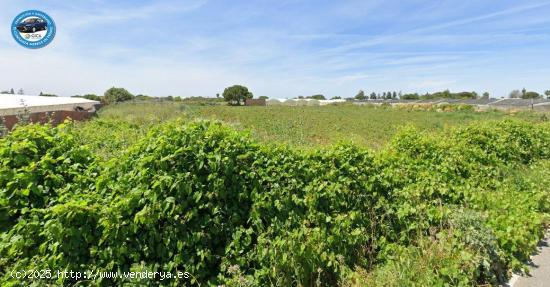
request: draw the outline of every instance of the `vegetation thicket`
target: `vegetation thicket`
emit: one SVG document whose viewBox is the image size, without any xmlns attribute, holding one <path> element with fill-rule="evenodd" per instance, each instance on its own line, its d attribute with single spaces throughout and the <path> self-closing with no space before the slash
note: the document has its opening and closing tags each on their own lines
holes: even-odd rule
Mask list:
<svg viewBox="0 0 550 287">
<path fill-rule="evenodd" d="M 348 143 L 306 151 L 275 144 L 264 144 L 220 122 L 175 120 L 154 127 L 143 138 L 111 160 L 105 161 L 76 140 L 75 127 L 64 125 L 54 128 L 36 125 L 21 126 L 0 140 L 0 207 L 2 219 L 0 238 L 0 279 L 4 286 L 18 286 L 21 281 L 10 276 L 10 270 L 50 269 L 64 270 L 189 272 L 192 276 L 186 284 L 239 286 L 430 285 L 452 285 L 497 284 L 508 277 L 510 269 L 521 269 L 541 238 L 550 208 L 550 124 L 516 120 L 492 121 L 451 129 L 435 134 L 409 128 L 398 133 L 384 149 L 376 152 Z M 88 279 L 79 284 L 99 286 L 151 283 L 134 279 Z M 75 285 L 73 279 L 35 279 L 32 284 Z M 181 286 L 181 281 L 167 279 L 152 282 L 161 286 Z"/>
<path fill-rule="evenodd" d="M 129 92 L 125 89 L 123 88 L 119 88 L 113 87 L 105 91 L 103 98 L 105 102 L 109 104 L 112 103 L 117 103 L 132 100 L 135 96 Z"/>
<path fill-rule="evenodd" d="M 96 94 L 87 94 L 83 95 L 76 95 L 71 97 L 78 98 L 83 98 L 85 99 L 97 101 L 104 102 L 103 97 L 95 95 Z"/>
</svg>

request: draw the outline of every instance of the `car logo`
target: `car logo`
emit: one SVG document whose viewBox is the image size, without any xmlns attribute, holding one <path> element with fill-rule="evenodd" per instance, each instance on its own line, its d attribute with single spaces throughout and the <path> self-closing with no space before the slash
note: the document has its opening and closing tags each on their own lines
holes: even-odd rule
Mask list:
<svg viewBox="0 0 550 287">
<path fill-rule="evenodd" d="M 34 49 L 43 48 L 53 41 L 56 31 L 56 26 L 52 18 L 44 12 L 36 10 L 29 10 L 21 13 L 14 18 L 11 29 L 12 31 L 12 35 L 16 41 L 18 43 L 22 46 L 27 48 Z"/>
</svg>

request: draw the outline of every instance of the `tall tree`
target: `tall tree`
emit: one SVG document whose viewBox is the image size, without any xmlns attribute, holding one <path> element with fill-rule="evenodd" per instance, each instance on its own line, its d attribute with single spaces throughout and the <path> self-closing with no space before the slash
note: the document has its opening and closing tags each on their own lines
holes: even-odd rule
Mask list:
<svg viewBox="0 0 550 287">
<path fill-rule="evenodd" d="M 24 95 L 24 91 L 21 87 L 18 91 L 19 96 L 20 95 Z"/>
<path fill-rule="evenodd" d="M 363 90 L 361 90 L 356 94 L 355 99 L 358 100 L 363 100 L 367 99 Z"/>
<path fill-rule="evenodd" d="M 370 99 L 376 99 L 377 97 L 375 92 L 372 92 L 370 95 Z"/>
<path fill-rule="evenodd" d="M 544 93 L 547 97 L 547 99 L 550 99 L 550 90 L 546 90 Z"/>
<path fill-rule="evenodd" d="M 10 94 L 15 94 L 15 92 L 13 88 L 10 89 Z"/>
<path fill-rule="evenodd" d="M 526 96 L 527 92 L 527 91 L 524 87 L 521 92 L 522 98 L 524 98 Z"/>
<path fill-rule="evenodd" d="M 223 98 L 231 105 L 241 105 L 246 99 L 250 99 L 253 98 L 253 94 L 249 91 L 247 87 L 240 85 L 236 85 L 229 87 L 225 88 L 223 94 Z"/>
<path fill-rule="evenodd" d="M 482 96 L 482 99 L 489 99 L 490 98 L 490 94 L 488 92 L 484 92 Z"/>
</svg>

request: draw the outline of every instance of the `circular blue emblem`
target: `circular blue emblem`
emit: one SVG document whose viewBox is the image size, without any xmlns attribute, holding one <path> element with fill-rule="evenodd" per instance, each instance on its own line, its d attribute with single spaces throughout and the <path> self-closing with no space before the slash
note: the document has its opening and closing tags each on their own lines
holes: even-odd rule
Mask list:
<svg viewBox="0 0 550 287">
<path fill-rule="evenodd" d="M 32 49 L 36 49 L 44 47 L 50 43 L 54 39 L 56 32 L 56 27 L 52 18 L 44 12 L 36 10 L 29 10 L 23 12 L 16 16 L 12 23 L 11 29 L 12 35 L 17 42 L 24 47 Z"/>
</svg>

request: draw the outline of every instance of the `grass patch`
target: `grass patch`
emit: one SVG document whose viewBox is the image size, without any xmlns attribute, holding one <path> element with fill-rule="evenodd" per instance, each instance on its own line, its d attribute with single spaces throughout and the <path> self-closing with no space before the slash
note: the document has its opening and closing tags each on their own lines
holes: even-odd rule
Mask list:
<svg viewBox="0 0 550 287">
<path fill-rule="evenodd" d="M 264 143 L 283 143 L 294 147 L 310 149 L 315 147 L 332 145 L 342 141 L 350 142 L 373 149 L 380 149 L 400 130 L 406 126 L 414 126 L 418 131 L 438 132 L 454 126 L 466 125 L 471 123 L 510 118 L 519 118 L 537 122 L 541 117 L 533 113 L 509 114 L 495 111 L 487 112 L 459 111 L 452 112 L 420 111 L 382 107 L 345 105 L 314 107 L 288 107 L 280 106 L 258 107 L 234 107 L 219 105 L 191 105 L 184 103 L 165 103 L 126 103 L 108 106 L 101 110 L 96 119 L 85 123 L 77 123 L 77 132 L 82 143 L 90 145 L 99 156 L 106 159 L 117 156 L 119 151 L 123 150 L 144 136 L 151 128 L 169 120 L 177 118 L 190 120 L 195 119 L 214 119 L 223 121 L 240 130 L 249 130 L 254 138 Z"/>
</svg>

